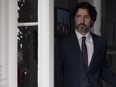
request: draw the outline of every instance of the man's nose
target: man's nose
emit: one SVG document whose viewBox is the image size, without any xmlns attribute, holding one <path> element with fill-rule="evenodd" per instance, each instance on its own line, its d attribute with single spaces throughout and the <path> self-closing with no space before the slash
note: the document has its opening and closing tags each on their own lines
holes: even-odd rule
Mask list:
<svg viewBox="0 0 116 87">
<path fill-rule="evenodd" d="M 84 22 L 84 18 L 81 18 L 81 22 L 83 25 Z"/>
</svg>

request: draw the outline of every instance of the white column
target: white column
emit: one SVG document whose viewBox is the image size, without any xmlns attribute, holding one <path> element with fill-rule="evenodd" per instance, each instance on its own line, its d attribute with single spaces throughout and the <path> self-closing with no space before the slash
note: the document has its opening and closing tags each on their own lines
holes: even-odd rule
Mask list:
<svg viewBox="0 0 116 87">
<path fill-rule="evenodd" d="M 93 2 L 95 3 L 93 3 L 96 8 L 97 12 L 97 19 L 94 25 L 94 29 L 93 32 L 99 35 L 101 35 L 100 28 L 101 30 L 101 16 L 102 18 L 101 9 L 101 0 L 94 0 Z"/>
<path fill-rule="evenodd" d="M 16 14 L 17 4 L 16 6 L 17 1 L 15 0 L 0 0 L 0 14 L 1 12 L 0 17 L 0 87 L 17 87 L 17 43 L 16 43 L 17 41 L 16 28 L 17 30 L 16 25 Z"/>
<path fill-rule="evenodd" d="M 54 29 L 53 31 L 54 27 L 53 29 L 54 23 L 54 15 L 53 17 L 54 11 L 53 13 L 54 9 L 54 0 L 38 0 L 38 87 L 54 87 L 54 67 L 53 69 L 54 65 L 53 54 L 54 44 L 53 46 L 54 42 L 53 44 L 54 40 L 53 42 L 54 38 Z"/>
</svg>

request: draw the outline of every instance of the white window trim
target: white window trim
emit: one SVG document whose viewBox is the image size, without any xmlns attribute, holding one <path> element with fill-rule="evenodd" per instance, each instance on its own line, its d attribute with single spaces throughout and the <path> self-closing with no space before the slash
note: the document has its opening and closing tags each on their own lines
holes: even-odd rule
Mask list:
<svg viewBox="0 0 116 87">
<path fill-rule="evenodd" d="M 17 23 L 17 26 L 38 26 L 38 22 L 31 22 L 29 23 Z"/>
</svg>

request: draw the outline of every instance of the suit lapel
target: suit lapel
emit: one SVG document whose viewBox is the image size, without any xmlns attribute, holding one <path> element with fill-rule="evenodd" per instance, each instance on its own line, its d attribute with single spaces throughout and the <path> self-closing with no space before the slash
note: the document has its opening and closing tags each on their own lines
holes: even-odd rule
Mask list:
<svg viewBox="0 0 116 87">
<path fill-rule="evenodd" d="M 72 32 L 75 34 L 73 34 L 73 38 L 72 38 L 74 42 L 74 48 L 76 52 L 76 58 L 78 58 L 79 57 L 82 62 L 85 66 L 87 69 L 87 65 L 86 64 L 83 56 L 80 48 L 79 42 L 75 33 L 76 32 Z"/>
</svg>

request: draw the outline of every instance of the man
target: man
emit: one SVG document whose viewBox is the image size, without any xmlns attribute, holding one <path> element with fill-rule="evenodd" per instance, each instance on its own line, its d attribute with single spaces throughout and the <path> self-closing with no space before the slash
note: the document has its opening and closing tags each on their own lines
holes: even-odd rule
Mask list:
<svg viewBox="0 0 116 87">
<path fill-rule="evenodd" d="M 60 45 L 60 46 L 55 49 L 55 87 L 103 87 L 102 80 L 103 80 L 116 87 L 116 77 L 115 73 L 112 72 L 109 66 L 107 66 L 106 55 L 106 42 L 104 38 L 94 34 L 91 31 L 90 33 L 90 29 L 93 25 L 96 20 L 97 13 L 94 6 L 91 5 L 87 2 L 82 2 L 78 3 L 73 12 L 75 27 L 75 31 L 73 32 L 65 38 L 62 41 Z"/>
</svg>

